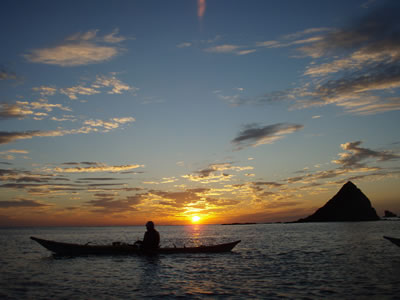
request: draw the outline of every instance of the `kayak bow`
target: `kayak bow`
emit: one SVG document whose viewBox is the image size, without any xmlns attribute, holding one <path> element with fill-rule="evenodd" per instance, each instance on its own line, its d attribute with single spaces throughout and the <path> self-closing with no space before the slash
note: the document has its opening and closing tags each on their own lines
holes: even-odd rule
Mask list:
<svg viewBox="0 0 400 300">
<path fill-rule="evenodd" d="M 384 238 L 390 241 L 395 244 L 395 245 L 400 246 L 400 240 L 399 238 L 395 238 L 386 236 L 383 236 Z"/>
</svg>

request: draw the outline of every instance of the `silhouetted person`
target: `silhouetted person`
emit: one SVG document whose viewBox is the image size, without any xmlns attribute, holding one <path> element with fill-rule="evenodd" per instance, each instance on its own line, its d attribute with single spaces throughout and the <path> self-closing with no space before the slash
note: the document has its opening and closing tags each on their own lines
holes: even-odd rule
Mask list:
<svg viewBox="0 0 400 300">
<path fill-rule="evenodd" d="M 143 241 L 142 246 L 143 249 L 147 250 L 151 250 L 159 248 L 160 239 L 160 235 L 158 231 L 154 229 L 154 224 L 152 221 L 148 221 L 146 224 L 147 231 L 145 232 Z"/>
</svg>

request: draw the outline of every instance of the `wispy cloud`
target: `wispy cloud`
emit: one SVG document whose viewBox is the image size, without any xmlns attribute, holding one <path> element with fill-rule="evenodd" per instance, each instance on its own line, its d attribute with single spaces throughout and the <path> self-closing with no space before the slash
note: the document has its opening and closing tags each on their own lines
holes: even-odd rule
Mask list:
<svg viewBox="0 0 400 300">
<path fill-rule="evenodd" d="M 96 163 L 96 165 L 87 167 L 85 166 L 80 166 L 68 168 L 63 168 L 57 167 L 53 169 L 55 172 L 62 173 L 85 173 L 104 172 L 119 172 L 126 171 L 138 168 L 144 167 L 144 165 L 135 164 L 125 165 L 110 166 L 106 164 L 100 163 Z"/>
<path fill-rule="evenodd" d="M 48 116 L 48 112 L 50 112 L 55 108 L 66 111 L 71 111 L 71 109 L 60 104 L 50 104 L 45 100 L 37 102 L 17 101 L 13 104 L 3 103 L 0 104 L 0 119 L 6 119 L 17 118 L 22 119 L 31 116 L 35 119 L 41 119 Z"/>
<path fill-rule="evenodd" d="M 396 110 L 400 110 L 400 102 L 398 98 L 392 96 L 393 91 L 400 88 L 400 22 L 398 16 L 400 9 L 399 3 L 392 1 L 389 5 L 380 7 L 350 26 L 329 33 L 320 40 L 299 49 L 303 53 L 316 59 L 322 58 L 324 62 L 328 58 L 332 58 L 330 62 L 317 63 L 318 61 L 308 67 L 304 74 L 314 80 L 308 89 L 308 93 L 301 96 L 298 103 L 301 107 L 305 107 L 317 105 L 335 104 L 344 108 L 351 113 L 364 115 Z"/>
<path fill-rule="evenodd" d="M 53 87 L 47 86 L 41 86 L 39 87 L 33 87 L 32 89 L 37 92 L 41 94 L 40 95 L 44 97 L 47 96 L 54 96 L 57 91 L 57 89 Z"/>
<path fill-rule="evenodd" d="M 250 49 L 249 50 L 247 46 L 234 45 L 230 44 L 222 44 L 224 45 L 219 45 L 207 48 L 204 51 L 212 53 L 229 53 L 239 55 L 246 55 L 251 53 L 256 52 L 256 49 Z"/>
<path fill-rule="evenodd" d="M 391 1 L 379 6 L 361 19 L 355 20 L 348 26 L 340 29 L 326 28 L 312 28 L 284 36 L 276 40 L 261 41 L 256 43 L 256 49 L 266 48 L 294 47 L 300 52 L 302 57 L 311 57 L 314 61 L 304 70 L 304 78 L 298 87 L 285 90 L 268 92 L 260 96 L 245 98 L 241 95 L 226 96 L 218 94 L 221 99 L 233 105 L 240 105 L 245 104 L 256 105 L 287 101 L 293 103 L 290 107 L 296 109 L 316 106 L 335 105 L 341 107 L 348 113 L 360 115 L 368 115 L 392 111 L 400 110 L 400 98 L 392 95 L 400 86 L 400 22 L 398 16 L 400 9 L 400 4 L 395 1 Z M 229 44 L 229 47 L 219 46 L 210 49 L 215 52 L 224 53 L 239 51 L 243 46 Z"/>
<path fill-rule="evenodd" d="M 0 120 L 2 119 L 19 118 L 23 118 L 34 113 L 32 110 L 24 108 L 22 105 L 16 104 L 0 103 Z"/>
<path fill-rule="evenodd" d="M 122 92 L 132 90 L 132 89 L 137 90 L 137 88 L 130 87 L 130 86 L 124 83 L 115 77 L 115 74 L 111 74 L 113 75 L 109 77 L 105 76 L 98 76 L 93 86 L 99 85 L 100 86 L 109 87 L 113 88 L 107 93 L 112 94 L 122 94 Z"/>
<path fill-rule="evenodd" d="M 249 146 L 256 147 L 265 144 L 270 144 L 282 138 L 286 135 L 303 129 L 304 125 L 295 124 L 281 123 L 274 124 L 265 126 L 261 126 L 257 124 L 251 124 L 244 126 L 244 129 L 231 141 L 236 147 L 238 151 L 244 148 Z"/>
<path fill-rule="evenodd" d="M 17 140 L 30 139 L 34 137 L 56 137 L 73 134 L 87 134 L 93 132 L 109 132 L 110 130 L 118 128 L 122 124 L 130 123 L 136 120 L 132 117 L 123 117 L 121 118 L 113 118 L 107 121 L 99 120 L 88 120 L 84 122 L 84 126 L 77 129 L 59 129 L 46 131 L 36 130 L 29 131 L 15 132 L 0 131 L 0 144 L 5 144 L 13 142 Z"/>
<path fill-rule="evenodd" d="M 225 182 L 231 180 L 234 175 L 225 172 L 232 170 L 238 172 L 255 169 L 251 166 L 234 166 L 232 162 L 227 162 L 225 163 L 217 163 L 208 165 L 206 168 L 196 171 L 192 174 L 183 175 L 182 177 L 191 181 L 203 183 L 208 184 L 208 183 Z"/>
<path fill-rule="evenodd" d="M 174 192 L 170 192 L 158 190 L 153 190 L 149 191 L 150 197 L 152 195 L 160 197 L 158 203 L 164 206 L 179 207 L 183 207 L 188 204 L 195 203 L 205 197 L 201 194 L 208 189 L 186 189 L 188 190 Z"/>
<path fill-rule="evenodd" d="M 17 76 L 15 72 L 10 72 L 12 71 L 8 70 L 4 67 L 0 65 L 0 80 L 16 80 L 17 78 Z"/>
<path fill-rule="evenodd" d="M 58 45 L 51 47 L 39 49 L 35 49 L 24 55 L 25 59 L 34 63 L 41 63 L 68 67 L 98 63 L 111 59 L 123 51 L 123 49 L 115 45 L 125 40 L 126 38 L 122 36 L 117 36 L 118 32 L 116 29 L 110 34 L 103 36 L 98 36 L 97 34 L 98 30 L 92 30 L 84 33 L 78 33 L 66 38 L 63 42 Z"/>
<path fill-rule="evenodd" d="M 101 194 L 97 196 L 100 199 L 93 200 L 86 202 L 87 206 L 93 207 L 92 211 L 96 213 L 108 214 L 121 213 L 128 213 L 137 210 L 136 206 L 141 203 L 142 199 L 142 195 L 127 196 L 126 198 L 122 199 L 114 199 L 114 195 L 107 194 L 101 195 Z"/>
<path fill-rule="evenodd" d="M 75 86 L 63 88 L 58 89 L 59 92 L 67 96 L 72 100 L 77 100 L 79 96 L 83 95 L 88 96 L 98 94 L 104 91 L 105 88 L 108 94 L 122 94 L 129 91 L 134 94 L 139 88 L 131 86 L 123 82 L 116 77 L 118 73 L 112 72 L 108 75 L 97 75 L 95 81 L 88 84 L 82 83 Z M 49 87 L 40 87 L 45 92 L 49 91 Z M 52 88 L 51 92 L 55 93 L 58 90 L 54 88 Z"/>
<path fill-rule="evenodd" d="M 173 177 L 165 177 L 158 181 L 144 181 L 143 184 L 159 185 L 160 184 L 174 183 L 175 182 L 179 180 L 176 177 L 172 176 Z"/>
<path fill-rule="evenodd" d="M 80 85 L 77 86 L 75 86 L 67 88 L 62 88 L 60 89 L 60 93 L 65 95 L 69 97 L 72 100 L 77 100 L 78 98 L 77 94 L 78 95 L 93 95 L 98 94 L 101 92 L 92 87 L 88 87 Z"/>
<path fill-rule="evenodd" d="M 366 161 L 368 159 L 374 159 L 381 162 L 400 159 L 400 155 L 391 152 L 385 151 L 377 151 L 366 148 L 359 147 L 362 143 L 361 141 L 349 142 L 341 145 L 343 150 L 348 151 L 339 154 L 340 158 L 337 160 L 332 161 L 337 164 L 341 165 L 345 168 L 360 168 L 365 167 L 365 163 L 362 161 Z"/>
<path fill-rule="evenodd" d="M 0 201 L 0 208 L 16 208 L 25 207 L 34 208 L 43 207 L 47 207 L 50 205 L 33 200 L 25 199 L 20 199 L 22 200 L 12 201 Z"/>
<path fill-rule="evenodd" d="M 193 44 L 190 42 L 183 42 L 179 44 L 175 47 L 180 48 L 187 48 L 192 46 Z"/>
<path fill-rule="evenodd" d="M 276 40 L 258 41 L 252 44 L 239 45 L 235 44 L 228 44 L 230 43 L 216 45 L 211 47 L 205 48 L 204 51 L 211 53 L 228 54 L 245 55 L 253 53 L 264 49 L 277 48 L 296 46 L 314 43 L 321 40 L 324 37 L 320 36 L 308 36 L 310 35 L 324 32 L 333 30 L 329 28 L 310 28 L 305 30 L 284 36 L 283 36 Z"/>
<path fill-rule="evenodd" d="M 99 127 L 103 128 L 103 132 L 107 132 L 110 130 L 118 128 L 121 125 L 127 123 L 135 122 L 135 119 L 132 117 L 125 117 L 123 118 L 113 118 L 106 121 L 98 119 L 96 120 L 88 120 L 84 121 L 84 125 L 87 125 L 91 127 Z"/>
<path fill-rule="evenodd" d="M 11 150 L 1 151 L 0 154 L 0 158 L 8 160 L 14 160 L 15 158 L 15 154 L 22 155 L 27 154 L 30 152 L 26 150 L 10 149 Z M 1 171 L 0 173 L 0 179 L 1 177 Z M 27 156 L 23 157 L 26 158 L 26 157 Z"/>
<path fill-rule="evenodd" d="M 71 109 L 62 105 L 63 104 L 53 104 L 46 102 L 48 101 L 42 100 L 44 101 L 36 101 L 32 102 L 22 101 L 17 101 L 17 104 L 23 107 L 29 108 L 33 110 L 44 110 L 48 112 L 50 112 L 55 108 L 65 111 L 71 111 Z"/>
</svg>

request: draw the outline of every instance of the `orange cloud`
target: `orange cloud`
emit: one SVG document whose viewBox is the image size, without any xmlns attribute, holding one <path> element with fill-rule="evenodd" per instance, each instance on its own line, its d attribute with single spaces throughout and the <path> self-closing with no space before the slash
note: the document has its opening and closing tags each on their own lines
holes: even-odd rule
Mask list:
<svg viewBox="0 0 400 300">
<path fill-rule="evenodd" d="M 205 13 L 206 7 L 206 1 L 204 0 L 198 0 L 197 2 L 197 6 L 198 10 L 197 11 L 199 20 L 201 20 L 203 17 Z"/>
</svg>

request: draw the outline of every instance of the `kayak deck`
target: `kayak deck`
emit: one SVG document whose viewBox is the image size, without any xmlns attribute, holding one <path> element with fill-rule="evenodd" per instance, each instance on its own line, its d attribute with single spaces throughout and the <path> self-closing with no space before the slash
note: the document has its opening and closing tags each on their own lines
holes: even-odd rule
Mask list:
<svg viewBox="0 0 400 300">
<path fill-rule="evenodd" d="M 395 245 L 400 246 L 400 238 L 392 238 L 394 237 L 383 236 L 384 238 L 390 241 L 395 244 Z"/>
<path fill-rule="evenodd" d="M 117 243 L 112 245 L 88 245 L 68 243 L 52 241 L 34 237 L 30 238 L 35 241 L 48 250 L 58 255 L 69 256 L 96 255 L 121 255 L 144 254 L 163 254 L 186 253 L 219 253 L 231 251 L 240 241 L 240 240 L 228 243 L 206 246 L 193 247 L 173 248 L 160 248 L 150 251 L 145 251 L 134 245 Z"/>
</svg>

